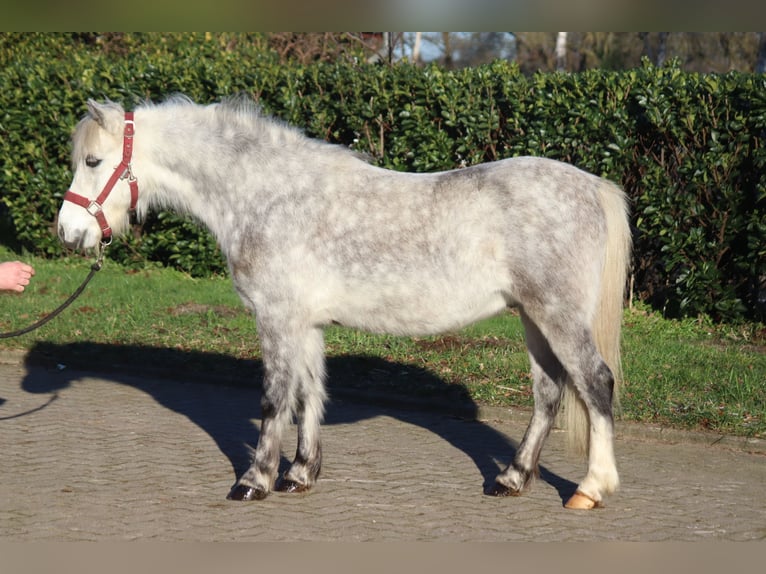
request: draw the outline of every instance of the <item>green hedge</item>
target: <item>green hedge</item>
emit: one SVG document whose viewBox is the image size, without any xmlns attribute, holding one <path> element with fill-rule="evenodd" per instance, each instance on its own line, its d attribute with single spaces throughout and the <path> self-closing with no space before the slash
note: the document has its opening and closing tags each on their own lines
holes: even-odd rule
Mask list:
<svg viewBox="0 0 766 574">
<path fill-rule="evenodd" d="M 622 184 L 632 200 L 635 247 L 634 292 L 671 316 L 705 314 L 725 320 L 766 318 L 766 77 L 750 74 L 705 75 L 682 73 L 677 66 L 658 68 L 648 65 L 623 72 L 590 71 L 577 74 L 537 74 L 528 78 L 508 62 L 449 72 L 436 67 L 351 65 L 347 63 L 281 67 L 259 35 L 123 35 L 116 41 L 98 43 L 92 35 L 0 35 L 0 144 L 2 200 L 19 245 L 31 251 L 57 257 L 61 252 L 52 223 L 70 179 L 69 137 L 89 97 L 113 99 L 131 107 L 145 99 L 157 100 L 179 91 L 204 104 L 241 91 L 253 95 L 265 111 L 305 129 L 305 133 L 365 151 L 377 164 L 397 170 L 426 171 L 447 169 L 518 155 L 536 155 L 561 159 Z M 198 275 L 220 272 L 225 268 L 213 239 L 193 223 L 162 212 L 149 218 L 132 236 L 110 248 L 109 256 L 126 264 L 159 261 Z"/>
</svg>

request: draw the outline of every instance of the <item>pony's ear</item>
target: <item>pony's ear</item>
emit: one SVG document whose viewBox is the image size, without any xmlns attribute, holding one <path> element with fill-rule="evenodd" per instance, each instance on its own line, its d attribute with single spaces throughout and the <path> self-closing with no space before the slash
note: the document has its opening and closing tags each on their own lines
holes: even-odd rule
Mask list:
<svg viewBox="0 0 766 574">
<path fill-rule="evenodd" d="M 90 98 L 87 102 L 88 115 L 92 118 L 105 130 L 114 133 L 121 133 L 124 117 L 124 113 L 119 105 L 109 102 L 102 104 Z"/>
</svg>

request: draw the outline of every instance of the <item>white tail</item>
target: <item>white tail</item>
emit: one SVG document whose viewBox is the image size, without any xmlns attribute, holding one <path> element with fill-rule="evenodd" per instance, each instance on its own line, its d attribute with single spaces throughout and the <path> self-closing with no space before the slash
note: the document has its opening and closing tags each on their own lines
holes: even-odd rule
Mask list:
<svg viewBox="0 0 766 574">
<path fill-rule="evenodd" d="M 614 185 L 605 181 L 600 190 L 600 198 L 607 226 L 607 239 L 605 256 L 601 279 L 599 304 L 592 325 L 593 335 L 597 349 L 612 372 L 614 377 L 613 410 L 619 410 L 619 391 L 622 378 L 622 371 L 620 347 L 624 296 L 632 249 L 632 241 L 628 218 L 628 205 L 624 192 Z M 572 385 L 566 385 L 559 424 L 568 430 L 568 444 L 571 449 L 580 454 L 587 454 L 589 443 L 589 418 L 584 404 Z"/>
</svg>

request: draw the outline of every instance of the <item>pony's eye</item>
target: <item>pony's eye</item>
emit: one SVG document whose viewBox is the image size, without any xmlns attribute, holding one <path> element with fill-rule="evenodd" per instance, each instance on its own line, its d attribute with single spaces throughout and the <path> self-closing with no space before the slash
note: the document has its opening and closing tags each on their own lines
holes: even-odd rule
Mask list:
<svg viewBox="0 0 766 574">
<path fill-rule="evenodd" d="M 98 166 L 101 162 L 102 160 L 90 155 L 86 157 L 85 162 L 88 167 L 94 168 Z"/>
</svg>

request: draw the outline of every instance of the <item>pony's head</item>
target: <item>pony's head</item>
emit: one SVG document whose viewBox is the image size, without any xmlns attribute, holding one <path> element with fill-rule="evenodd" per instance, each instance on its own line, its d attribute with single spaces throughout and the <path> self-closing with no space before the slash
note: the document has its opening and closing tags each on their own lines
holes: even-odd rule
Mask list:
<svg viewBox="0 0 766 574">
<path fill-rule="evenodd" d="M 127 229 L 129 222 L 129 210 L 135 207 L 137 196 L 137 185 L 132 173 L 131 163 L 133 139 L 133 127 L 132 114 L 126 114 L 120 105 L 110 102 L 101 104 L 89 99 L 87 105 L 88 113 L 78 124 L 73 136 L 72 166 L 74 177 L 58 215 L 58 235 L 67 247 L 76 249 L 85 250 L 97 247 L 101 242 L 108 243 L 113 235 L 118 235 Z"/>
</svg>

